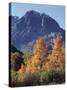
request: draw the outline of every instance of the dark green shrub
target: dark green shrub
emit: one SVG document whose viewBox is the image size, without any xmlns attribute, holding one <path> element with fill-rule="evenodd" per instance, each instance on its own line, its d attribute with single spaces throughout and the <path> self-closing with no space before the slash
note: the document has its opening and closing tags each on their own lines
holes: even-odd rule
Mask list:
<svg viewBox="0 0 67 90">
<path fill-rule="evenodd" d="M 34 74 L 27 73 L 25 76 L 24 80 L 23 81 L 23 85 L 26 86 L 30 86 L 39 85 L 40 83 L 40 77 L 38 73 L 32 73 Z"/>
</svg>

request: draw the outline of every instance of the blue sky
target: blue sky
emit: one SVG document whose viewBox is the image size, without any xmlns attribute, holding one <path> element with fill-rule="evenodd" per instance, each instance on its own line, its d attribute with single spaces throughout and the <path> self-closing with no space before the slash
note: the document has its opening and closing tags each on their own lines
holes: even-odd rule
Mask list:
<svg viewBox="0 0 67 90">
<path fill-rule="evenodd" d="M 60 6 L 56 5 L 58 6 L 54 5 L 50 5 L 40 4 L 32 4 L 18 3 L 12 3 L 11 6 L 12 4 L 11 9 L 11 15 L 16 16 L 22 17 L 26 12 L 30 10 L 34 10 L 40 12 L 41 13 L 45 13 L 53 18 L 57 21 L 61 28 L 62 27 L 64 30 L 65 26 L 65 7 L 64 6 Z"/>
</svg>

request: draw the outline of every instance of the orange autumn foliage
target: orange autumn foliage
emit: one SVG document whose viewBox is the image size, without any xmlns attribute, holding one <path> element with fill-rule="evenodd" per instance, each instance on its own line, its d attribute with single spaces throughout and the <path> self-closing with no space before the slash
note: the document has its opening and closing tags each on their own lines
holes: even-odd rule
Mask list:
<svg viewBox="0 0 67 90">
<path fill-rule="evenodd" d="M 36 41 L 33 47 L 33 53 L 40 56 L 42 55 L 46 55 L 48 51 L 47 45 L 46 44 L 43 38 L 39 37 Z"/>
<path fill-rule="evenodd" d="M 63 44 L 61 38 L 58 38 L 58 37 L 54 39 L 54 43 L 52 52 L 50 56 L 51 57 L 47 56 L 49 57 L 49 61 L 46 63 L 45 64 L 44 66 L 43 66 L 46 71 L 46 67 L 48 71 L 48 69 L 56 70 L 60 70 L 63 69 L 63 68 L 65 64 L 65 50 L 63 46 Z"/>
<path fill-rule="evenodd" d="M 31 72 L 31 73 L 35 72 L 39 70 L 41 70 L 41 66 L 43 58 L 46 57 L 48 51 L 46 43 L 45 43 L 43 38 L 39 37 L 36 41 L 33 47 L 33 56 L 31 58 L 31 62 L 27 64 L 27 69 L 26 70 L 27 72 Z M 29 59 L 29 61 L 30 61 L 30 60 Z"/>
<path fill-rule="evenodd" d="M 63 69 L 63 68 L 65 64 L 65 48 L 63 47 L 63 43 L 61 39 L 62 38 L 56 37 L 53 42 L 52 52 L 48 54 L 48 49 L 46 43 L 43 38 L 39 37 L 35 42 L 34 46 L 33 47 L 33 55 L 32 56 L 25 66 L 22 65 L 20 70 L 19 71 L 19 72 L 26 73 L 32 73 L 40 71 L 44 71 L 55 70 L 59 70 Z"/>
<path fill-rule="evenodd" d="M 19 73 L 25 73 L 26 69 L 25 65 L 22 64 L 20 70 L 19 68 Z"/>
</svg>

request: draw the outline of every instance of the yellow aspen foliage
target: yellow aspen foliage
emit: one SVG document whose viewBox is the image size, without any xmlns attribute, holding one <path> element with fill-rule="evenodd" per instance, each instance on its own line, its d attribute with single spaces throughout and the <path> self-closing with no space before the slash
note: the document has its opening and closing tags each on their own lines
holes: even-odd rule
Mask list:
<svg viewBox="0 0 67 90">
<path fill-rule="evenodd" d="M 33 47 L 33 54 L 36 54 L 40 56 L 44 54 L 46 55 L 48 51 L 47 46 L 43 38 L 39 37 L 36 41 Z"/>
<path fill-rule="evenodd" d="M 50 59 L 49 66 L 53 69 L 58 70 L 62 69 L 65 63 L 65 49 L 63 47 L 63 43 L 61 38 L 57 37 L 54 41 L 54 44 L 52 52 Z"/>
<path fill-rule="evenodd" d="M 26 66 L 22 64 L 20 70 L 19 68 L 19 73 L 25 73 L 26 69 Z"/>
<path fill-rule="evenodd" d="M 57 38 L 53 40 L 54 45 L 53 48 L 54 49 L 60 49 L 62 46 L 62 39 L 58 37 L 55 37 Z"/>
<path fill-rule="evenodd" d="M 54 39 L 53 44 L 54 42 L 52 49 L 52 53 L 48 54 L 48 49 L 46 43 L 43 38 L 39 37 L 35 42 L 34 46 L 33 47 L 33 54 L 31 58 L 29 59 L 31 60 L 28 60 L 26 65 L 25 66 L 25 67 L 22 65 L 20 70 L 19 71 L 23 73 L 25 72 L 28 73 L 33 73 L 39 71 L 49 71 L 51 69 L 55 70 L 59 70 L 62 69 L 65 64 L 65 48 L 63 47 L 63 43 L 61 39 L 61 38 L 58 37 Z"/>
<path fill-rule="evenodd" d="M 47 59 L 45 63 L 45 60 L 44 63 L 42 65 L 42 71 L 49 71 L 50 67 L 49 69 L 49 61 Z"/>
<path fill-rule="evenodd" d="M 29 63 L 29 61 L 26 68 L 26 72 L 31 72 L 31 73 L 39 71 L 37 70 L 42 70 L 40 69 L 41 67 L 42 61 L 47 54 L 48 51 L 47 46 L 43 38 L 39 37 L 35 42 L 34 46 L 33 47 L 33 57 L 32 55 L 31 60 L 28 60 L 32 62 Z"/>
<path fill-rule="evenodd" d="M 63 47 L 63 43 L 61 38 L 57 37 L 56 37 L 53 42 L 54 44 L 52 48 L 53 48 L 52 51 L 52 53 L 48 55 L 47 59 L 45 60 L 44 61 L 42 66 L 42 70 L 47 71 L 51 70 L 49 69 L 54 70 L 59 70 L 63 69 L 63 68 L 65 64 L 65 48 Z"/>
</svg>

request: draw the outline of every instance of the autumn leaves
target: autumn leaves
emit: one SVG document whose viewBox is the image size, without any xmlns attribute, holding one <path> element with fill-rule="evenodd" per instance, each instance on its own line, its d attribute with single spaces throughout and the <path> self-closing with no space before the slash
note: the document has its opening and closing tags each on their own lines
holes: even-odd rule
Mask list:
<svg viewBox="0 0 67 90">
<path fill-rule="evenodd" d="M 24 66 L 22 64 L 21 70 L 20 68 L 21 73 L 24 73 L 24 69 L 26 73 L 34 73 L 40 71 L 44 71 L 55 70 L 59 70 L 63 68 L 65 64 L 65 50 L 63 46 L 63 42 L 62 42 L 61 38 L 56 37 L 53 41 L 52 53 L 48 53 L 48 49 L 46 43 L 42 37 L 39 37 L 35 42 L 35 44 L 33 46 L 33 54 L 30 59 L 29 61 L 28 59 L 28 63 Z"/>
<path fill-rule="evenodd" d="M 11 80 L 12 86 L 19 86 L 23 85 L 21 86 L 30 85 L 43 85 L 53 83 L 53 84 L 56 83 L 61 83 L 65 82 L 65 48 L 63 46 L 63 42 L 61 38 L 57 37 L 54 39 L 52 43 L 53 43 L 52 48 L 49 52 L 47 45 L 45 41 L 42 37 L 41 37 L 37 38 L 37 39 L 34 44 L 33 47 L 32 53 L 24 53 L 24 55 L 20 54 L 16 52 L 17 53 L 12 53 L 11 56 L 11 61 L 12 59 L 11 63 L 12 61 L 11 65 L 12 69 L 11 67 Z"/>
</svg>

